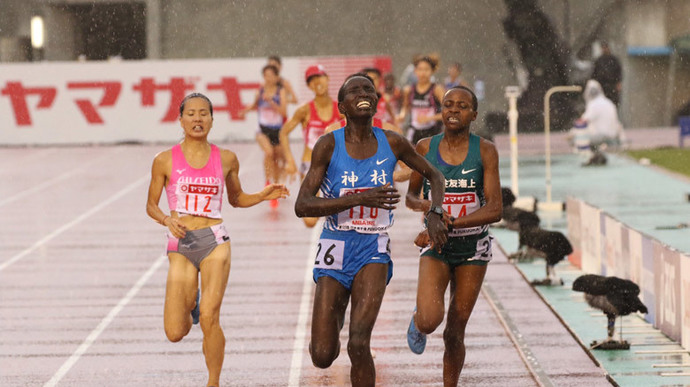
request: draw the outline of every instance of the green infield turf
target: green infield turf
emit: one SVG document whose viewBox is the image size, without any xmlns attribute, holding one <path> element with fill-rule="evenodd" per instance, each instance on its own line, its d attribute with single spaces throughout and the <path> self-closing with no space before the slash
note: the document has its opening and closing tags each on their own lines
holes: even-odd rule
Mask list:
<svg viewBox="0 0 690 387">
<path fill-rule="evenodd" d="M 649 159 L 651 163 L 660 167 L 689 176 L 690 176 L 690 148 L 683 148 L 666 147 L 662 148 L 639 150 L 632 150 L 627 152 L 628 155 L 638 160 L 644 158 Z"/>
</svg>

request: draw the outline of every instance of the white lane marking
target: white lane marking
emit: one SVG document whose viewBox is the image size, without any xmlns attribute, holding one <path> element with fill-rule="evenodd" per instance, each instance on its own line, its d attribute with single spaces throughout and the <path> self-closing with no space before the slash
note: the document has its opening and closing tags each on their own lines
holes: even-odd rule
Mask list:
<svg viewBox="0 0 690 387">
<path fill-rule="evenodd" d="M 110 311 L 101 321 L 98 325 L 86 338 L 70 357 L 58 370 L 48 382 L 44 384 L 44 387 L 51 387 L 56 386 L 71 368 L 89 348 L 120 312 L 131 300 L 168 257 L 162 254 L 139 279 L 124 297 Z"/>
<path fill-rule="evenodd" d="M 481 288 L 481 292 L 489 305 L 491 307 L 510 340 L 512 341 L 520 357 L 535 381 L 539 387 L 555 387 L 542 367 L 523 336 L 520 332 L 508 313 L 498 299 L 491 286 L 485 281 Z"/>
<path fill-rule="evenodd" d="M 80 168 L 76 169 L 62 174 L 49 180 L 45 181 L 42 183 L 20 192 L 1 201 L 0 202 L 0 206 L 2 206 L 18 199 L 39 191 L 56 183 L 74 175 L 85 167 Z"/>
<path fill-rule="evenodd" d="M 103 201 L 82 214 L 73 220 L 65 224 L 39 240 L 30 247 L 15 255 L 6 261 L 1 263 L 0 264 L 0 271 L 20 260 L 38 248 L 56 237 L 65 231 L 71 228 L 120 198 L 136 188 L 143 183 L 149 180 L 149 173 L 118 192 L 106 200 Z"/>
<path fill-rule="evenodd" d="M 19 192 L 14 195 L 4 199 L 5 200 L 0 200 L 0 206 L 2 206 L 31 194 L 37 192 L 58 182 L 66 179 L 86 169 L 101 159 L 108 158 L 112 158 L 113 154 L 121 151 L 121 149 L 116 149 L 115 151 L 104 155 L 96 159 L 90 161 L 87 165 L 83 165 L 46 181 L 30 188 Z"/>
<path fill-rule="evenodd" d="M 35 162 L 39 159 L 44 158 L 56 152 L 60 149 L 56 147 L 50 148 L 46 147 L 44 148 L 33 148 L 38 152 L 23 152 L 22 156 L 11 159 L 11 160 L 3 158 L 2 162 L 0 164 L 0 171 L 6 169 L 14 169 L 15 165 L 21 164 L 27 162 L 27 160 L 31 160 L 31 162 Z"/>
<path fill-rule="evenodd" d="M 312 230 L 310 241 L 310 251 L 307 259 L 307 263 L 303 282 L 303 286 L 297 325 L 295 331 L 292 356 L 288 384 L 289 387 L 295 387 L 299 385 L 302 367 L 302 360 L 304 351 L 308 318 L 310 310 L 313 285 L 313 278 L 312 271 L 314 258 L 316 255 L 316 247 L 323 225 L 323 217 L 317 223 Z"/>
</svg>

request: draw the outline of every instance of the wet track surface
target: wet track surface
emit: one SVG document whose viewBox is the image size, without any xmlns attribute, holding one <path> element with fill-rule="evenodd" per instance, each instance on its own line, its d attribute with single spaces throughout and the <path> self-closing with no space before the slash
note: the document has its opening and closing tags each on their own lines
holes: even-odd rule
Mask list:
<svg viewBox="0 0 690 387">
<path fill-rule="evenodd" d="M 107 147 L 12 148 L 0 149 L 0 178 L 7 183 L 0 186 L 0 210 L 3 214 L 0 235 L 0 386 L 54 385 L 67 386 L 205 386 L 206 370 L 201 349 L 201 329 L 197 326 L 179 343 L 169 343 L 164 335 L 162 320 L 167 261 L 164 252 L 164 229 L 145 215 L 146 192 L 153 155 L 167 147 L 130 145 Z M 234 209 L 225 203 L 222 212 L 232 239 L 232 268 L 220 319 L 227 338 L 226 355 L 221 381 L 223 386 L 349 386 L 349 360 L 345 348 L 347 328 L 342 335 L 343 351 L 330 369 L 322 370 L 312 367 L 307 350 L 313 288 L 311 279 L 312 247 L 316 233 L 295 217 L 292 209 L 298 186 L 290 184 L 292 196 L 273 211 L 266 202 L 250 209 Z M 597 366 L 497 247 L 483 289 L 467 329 L 467 357 L 460 384 L 478 386 L 610 386 L 602 369 Z M 411 244 L 420 227 L 420 216 L 402 207 L 396 210 L 396 222 L 391 233 L 394 270 L 371 341 L 377 367 L 378 386 L 441 386 L 442 328 L 430 336 L 426 352 L 419 357 L 408 350 L 405 335 L 414 304 L 417 278 L 417 251 Z M 253 143 L 219 144 L 235 151 L 240 158 L 243 187 L 248 193 L 262 188 L 261 150 Z"/>
</svg>

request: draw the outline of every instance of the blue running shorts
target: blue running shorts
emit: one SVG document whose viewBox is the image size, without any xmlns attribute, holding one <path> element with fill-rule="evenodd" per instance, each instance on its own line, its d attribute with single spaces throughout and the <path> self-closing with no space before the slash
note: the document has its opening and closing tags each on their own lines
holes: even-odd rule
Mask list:
<svg viewBox="0 0 690 387">
<path fill-rule="evenodd" d="M 387 233 L 375 234 L 366 234 L 353 231 L 332 231 L 324 229 L 318 243 L 313 272 L 313 278 L 316 283 L 320 277 L 327 276 L 334 278 L 343 285 L 346 289 L 350 290 L 355 276 L 365 265 L 375 263 L 388 264 L 387 284 L 393 276 L 393 263 L 390 257 L 389 237 Z"/>
</svg>

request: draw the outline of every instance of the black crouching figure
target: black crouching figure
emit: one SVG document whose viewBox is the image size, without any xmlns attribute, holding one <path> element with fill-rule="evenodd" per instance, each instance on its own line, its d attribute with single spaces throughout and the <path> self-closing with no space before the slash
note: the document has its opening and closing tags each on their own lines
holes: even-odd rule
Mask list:
<svg viewBox="0 0 690 387">
<path fill-rule="evenodd" d="M 622 338 L 622 328 L 621 331 L 621 340 L 613 340 L 615 329 L 615 321 L 618 316 L 624 316 L 638 311 L 645 314 L 649 312 L 638 296 L 640 292 L 639 287 L 632 281 L 615 277 L 605 277 L 600 275 L 590 274 L 579 276 L 573 283 L 572 290 L 585 293 L 585 299 L 590 306 L 603 312 L 607 317 L 607 328 L 608 338 L 600 342 L 594 341 L 590 344 L 592 349 L 630 349 L 630 344 Z"/>
<path fill-rule="evenodd" d="M 572 245 L 565 236 L 560 232 L 541 229 L 539 225 L 540 219 L 535 213 L 529 212 L 523 212 L 517 215 L 517 222 L 519 226 L 519 241 L 518 252 L 509 255 L 511 259 L 521 259 L 527 257 L 541 257 L 546 259 L 546 278 L 539 280 L 533 280 L 531 285 L 563 285 L 563 281 L 557 275 L 555 271 L 555 265 L 573 252 Z"/>
<path fill-rule="evenodd" d="M 528 211 L 522 208 L 516 207 L 514 205 L 516 198 L 512 190 L 507 187 L 502 187 L 501 191 L 503 207 L 502 212 L 502 217 L 501 221 L 492 225 L 493 227 L 502 228 L 506 228 L 512 231 L 519 231 L 519 225 L 517 220 L 518 214 L 529 212 L 537 216 L 537 220 L 539 220 L 538 216 L 532 211 Z"/>
</svg>

